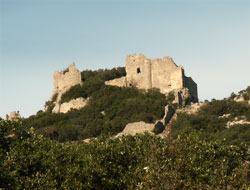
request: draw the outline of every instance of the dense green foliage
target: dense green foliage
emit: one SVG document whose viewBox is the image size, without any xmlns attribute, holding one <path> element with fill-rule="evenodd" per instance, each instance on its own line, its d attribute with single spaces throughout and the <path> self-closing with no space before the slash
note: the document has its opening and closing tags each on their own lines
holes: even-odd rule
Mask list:
<svg viewBox="0 0 250 190">
<path fill-rule="evenodd" d="M 156 89 L 145 91 L 134 88 L 123 88 L 105 85 L 105 81 L 126 75 L 124 68 L 112 69 L 114 70 L 82 71 L 83 84 L 74 86 L 62 96 L 61 103 L 80 97 L 88 98 L 88 104 L 82 110 L 72 110 L 65 114 L 57 114 L 51 113 L 53 106 L 53 100 L 47 103 L 49 108 L 47 112 L 39 112 L 27 119 L 22 120 L 24 127 L 21 123 L 0 120 L 0 188 L 13 189 L 112 189 L 144 189 L 148 190 L 189 189 L 250 189 L 250 157 L 249 153 L 250 137 L 250 124 L 227 126 L 228 122 L 239 118 L 250 121 L 250 106 L 245 102 L 236 102 L 232 100 L 238 95 L 233 94 L 229 99 L 211 101 L 206 103 L 197 114 L 178 113 L 178 117 L 171 124 L 170 137 L 163 139 L 148 134 L 132 136 L 125 136 L 115 139 L 110 136 L 122 131 L 126 124 L 137 121 L 143 121 L 151 123 L 163 117 L 165 105 L 173 101 L 175 97 L 171 93 L 166 97 Z M 98 137 L 87 144 L 81 140 L 90 137 Z M 249 97 L 250 88 L 247 88 L 242 94 Z"/>
<path fill-rule="evenodd" d="M 155 89 L 147 92 L 133 88 L 122 88 L 111 86 L 106 86 L 104 82 L 116 78 L 118 78 L 125 75 L 125 68 L 120 67 L 115 69 L 107 70 L 90 71 L 88 70 L 82 72 L 82 76 L 83 84 L 75 86 L 62 95 L 61 103 L 69 101 L 72 99 L 80 97 L 89 98 L 89 102 L 87 106 L 80 110 L 73 110 L 65 114 L 60 113 L 58 114 L 50 113 L 54 105 L 53 101 L 54 101 L 56 97 L 51 101 L 47 102 L 49 109 L 46 113 L 39 112 L 35 115 L 23 121 L 25 126 L 32 126 L 42 134 L 56 140 L 63 141 L 69 141 L 82 139 L 100 135 L 101 134 L 115 134 L 123 130 L 127 123 L 138 121 L 153 122 L 157 119 L 160 119 L 164 114 L 164 107 L 167 103 L 165 96 Z"/>
<path fill-rule="evenodd" d="M 82 71 L 83 84 L 74 86 L 62 96 L 62 102 L 69 101 L 74 98 L 82 97 L 89 98 L 87 106 L 80 110 L 73 110 L 65 114 L 59 113 L 57 114 L 51 113 L 51 109 L 45 113 L 39 112 L 35 115 L 23 120 L 24 125 L 28 127 L 32 126 L 42 134 L 56 140 L 63 141 L 69 141 L 83 139 L 97 136 L 103 134 L 110 134 L 112 135 L 122 131 L 125 126 L 130 122 L 143 121 L 151 123 L 158 119 L 162 118 L 164 114 L 164 108 L 167 103 L 166 97 L 156 89 L 153 89 L 147 92 L 133 88 L 123 88 L 112 86 L 106 86 L 104 81 L 123 76 L 125 75 L 125 68 L 117 68 L 112 70 Z"/>
<path fill-rule="evenodd" d="M 47 101 L 46 100 L 45 107 L 47 107 L 47 112 L 52 112 L 53 108 L 55 107 L 55 103 L 54 102 L 56 101 L 58 94 L 54 94 L 51 100 Z"/>
<path fill-rule="evenodd" d="M 1 120 L 0 125 L 0 188 L 11 190 L 28 189 L 95 189 L 129 189 L 133 190 L 140 189 L 150 190 L 187 189 L 247 189 L 250 185 L 250 178 L 249 174 L 250 166 L 250 158 L 247 152 L 247 147 L 242 145 L 236 146 L 230 146 L 218 141 L 211 141 L 203 139 L 199 133 L 191 132 L 179 135 L 176 139 L 161 139 L 155 136 L 147 135 L 128 136 L 116 139 L 100 137 L 94 140 L 89 143 L 85 143 L 81 141 L 73 143 L 60 143 L 57 141 L 52 141 L 35 133 L 33 129 L 25 130 L 20 123 L 5 121 Z"/>
<path fill-rule="evenodd" d="M 180 113 L 177 118 L 173 123 L 171 131 L 171 136 L 175 137 L 181 132 L 189 131 L 191 129 L 201 131 L 204 136 L 214 139 L 218 139 L 222 140 L 225 138 L 228 144 L 239 144 L 241 141 L 249 145 L 250 145 L 250 124 L 240 125 L 235 125 L 227 129 L 226 126 L 228 121 L 233 121 L 236 117 L 240 118 L 244 118 L 248 121 L 250 121 L 250 106 L 245 103 L 237 102 L 230 100 L 215 100 L 213 101 L 206 104 L 208 105 L 203 106 L 200 111 L 196 114 L 189 115 L 185 113 Z M 225 114 L 230 114 L 229 117 L 219 117 Z"/>
<path fill-rule="evenodd" d="M 249 85 L 246 89 L 246 93 L 250 96 L 250 87 Z"/>
</svg>

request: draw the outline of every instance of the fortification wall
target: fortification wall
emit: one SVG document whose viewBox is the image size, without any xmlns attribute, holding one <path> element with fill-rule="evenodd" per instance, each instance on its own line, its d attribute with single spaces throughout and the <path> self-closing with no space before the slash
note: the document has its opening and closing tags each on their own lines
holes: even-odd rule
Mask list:
<svg viewBox="0 0 250 190">
<path fill-rule="evenodd" d="M 120 78 L 119 78 L 108 81 L 105 81 L 105 84 L 108 85 L 117 86 L 122 87 L 126 87 L 127 85 L 127 81 L 125 76 Z"/>
<path fill-rule="evenodd" d="M 197 85 L 192 79 L 191 77 L 185 77 L 183 66 L 177 66 L 174 62 L 172 58 L 168 56 L 164 57 L 161 59 L 153 59 L 151 60 L 147 58 L 142 54 L 139 55 L 133 54 L 127 56 L 126 61 L 126 77 L 104 82 L 108 85 L 122 86 L 126 87 L 133 86 L 138 88 L 147 90 L 153 88 L 158 88 L 163 94 L 167 94 L 172 90 L 175 94 L 176 98 L 176 102 L 181 105 L 185 105 L 187 103 L 194 102 L 198 102 Z"/>
<path fill-rule="evenodd" d="M 197 84 L 193 81 L 191 77 L 188 77 L 184 76 L 183 81 L 184 87 L 188 88 L 192 99 L 192 102 L 198 102 L 198 95 Z"/>
<path fill-rule="evenodd" d="M 183 75 L 182 68 L 183 70 L 182 66 L 179 66 L 179 67 L 176 65 L 171 57 L 167 56 L 162 59 L 153 59 L 151 60 L 152 64 L 152 87 L 160 89 L 162 93 L 166 93 L 175 89 L 179 89 L 183 88 L 183 86 L 182 75 Z"/>
<path fill-rule="evenodd" d="M 56 113 L 60 112 L 60 106 L 61 108 L 60 101 L 63 93 L 64 93 L 68 90 L 73 86 L 78 85 L 76 84 L 81 84 L 82 82 L 81 72 L 76 69 L 75 67 L 75 63 L 74 62 L 65 70 L 60 72 L 58 71 L 55 72 L 53 76 L 54 90 L 54 91 L 51 97 L 51 102 L 53 97 L 53 96 L 57 95 L 57 97 L 55 101 L 53 100 L 55 104 L 55 106 L 52 112 Z M 47 107 L 45 107 L 45 112 L 47 109 Z"/>
<path fill-rule="evenodd" d="M 151 64 L 150 60 L 146 58 L 143 54 L 141 54 L 138 56 L 135 54 L 127 56 L 126 63 L 126 70 L 127 76 L 126 74 L 127 82 L 127 86 L 134 86 L 141 89 L 148 89 L 152 88 L 151 73 Z"/>
<path fill-rule="evenodd" d="M 74 62 L 64 71 L 59 72 L 57 71 L 55 72 L 53 77 L 54 81 L 54 93 L 58 93 L 60 91 L 65 91 L 71 87 L 75 85 L 80 84 L 82 80 L 81 79 L 81 72 L 80 72 L 75 68 L 75 64 Z"/>
<path fill-rule="evenodd" d="M 134 54 L 127 56 L 126 62 L 126 72 L 127 86 L 134 86 L 140 89 L 144 89 L 159 88 L 162 93 L 166 93 L 170 91 L 175 89 L 179 89 L 183 88 L 183 66 L 177 66 L 174 62 L 172 58 L 168 56 L 161 59 L 153 59 L 151 60 L 147 58 L 142 54 L 138 55 Z"/>
</svg>

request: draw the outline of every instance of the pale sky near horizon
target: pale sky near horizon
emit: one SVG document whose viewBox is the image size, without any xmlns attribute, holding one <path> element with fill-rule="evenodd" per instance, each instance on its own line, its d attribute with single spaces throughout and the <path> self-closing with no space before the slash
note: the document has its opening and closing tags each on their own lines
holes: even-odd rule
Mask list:
<svg viewBox="0 0 250 190">
<path fill-rule="evenodd" d="M 125 60 L 127 55 L 135 53 L 142 53 L 149 58 L 161 58 L 165 56 L 171 56 L 178 65 L 183 65 L 187 76 L 191 76 L 198 85 L 199 100 L 222 99 L 229 96 L 232 92 L 236 93 L 250 85 L 250 0 L 121 0 L 15 0 L 0 0 L 0 117 L 5 118 L 5 114 L 9 113 L 14 110 L 19 110 L 23 118 L 35 113 L 43 108 L 44 104 L 50 97 L 53 91 L 53 73 L 57 70 L 63 70 L 74 61 L 79 70 L 89 69 L 110 68 L 121 66 L 125 66 Z"/>
</svg>

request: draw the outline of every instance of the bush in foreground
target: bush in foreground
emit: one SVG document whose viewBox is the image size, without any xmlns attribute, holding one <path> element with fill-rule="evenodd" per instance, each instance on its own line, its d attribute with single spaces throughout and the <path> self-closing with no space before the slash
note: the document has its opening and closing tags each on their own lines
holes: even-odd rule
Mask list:
<svg viewBox="0 0 250 190">
<path fill-rule="evenodd" d="M 53 141 L 36 134 L 31 130 L 25 130 L 20 123 L 15 123 L 1 120 L 0 125 L 0 188 L 13 189 L 151 189 L 242 189 L 246 189 L 250 186 L 249 179 L 250 160 L 246 145 L 232 146 L 225 145 L 221 142 L 208 141 L 201 138 L 199 133 L 193 132 L 186 134 L 181 134 L 175 139 L 166 140 L 148 134 L 133 136 L 128 136 L 116 139 L 100 137 L 87 144 L 81 141 L 72 143 L 61 143 Z"/>
</svg>

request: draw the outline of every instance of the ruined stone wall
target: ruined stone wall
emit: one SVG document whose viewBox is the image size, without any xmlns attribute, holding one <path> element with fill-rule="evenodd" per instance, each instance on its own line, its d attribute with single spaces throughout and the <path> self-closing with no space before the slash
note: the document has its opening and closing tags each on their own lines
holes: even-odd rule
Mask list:
<svg viewBox="0 0 250 190">
<path fill-rule="evenodd" d="M 197 90 L 197 86 L 195 82 L 189 77 L 185 77 L 184 70 L 182 66 L 177 66 L 174 62 L 172 58 L 168 56 L 164 57 L 161 59 L 153 59 L 151 60 L 147 58 L 142 54 L 139 55 L 133 54 L 127 56 L 126 61 L 126 77 L 121 78 L 108 81 L 105 82 L 106 85 L 112 85 L 116 86 L 125 87 L 133 86 L 138 88 L 147 90 L 153 88 L 158 88 L 163 94 L 167 94 L 171 91 L 175 91 L 177 95 L 179 91 L 183 92 L 183 88 L 187 88 L 191 96 L 189 99 L 193 102 L 197 102 L 198 100 Z M 181 95 L 181 99 L 186 99 L 186 92 L 185 95 Z"/>
<path fill-rule="evenodd" d="M 147 90 L 153 88 L 158 88 L 162 94 L 167 94 L 171 91 L 175 92 L 174 93 L 176 98 L 175 102 L 182 106 L 183 106 L 191 102 L 198 102 L 197 85 L 192 79 L 191 77 L 185 77 L 183 66 L 177 66 L 174 62 L 172 58 L 168 56 L 164 57 L 161 59 L 153 59 L 151 60 L 147 58 L 142 54 L 139 55 L 133 54 L 127 56 L 126 61 L 126 77 L 121 78 L 108 81 L 104 83 L 108 85 L 113 85 L 123 87 L 128 87 L 133 86 L 138 88 Z"/>
<path fill-rule="evenodd" d="M 58 71 L 55 72 L 53 76 L 54 87 L 54 91 L 51 97 L 51 101 L 53 101 L 55 105 L 55 106 L 52 111 L 52 112 L 56 113 L 60 112 L 60 106 L 61 108 L 60 101 L 63 93 L 64 93 L 68 90 L 73 86 L 78 85 L 76 84 L 81 84 L 82 82 L 81 72 L 76 69 L 75 67 L 75 63 L 74 62 L 65 70 L 60 72 Z M 53 100 L 53 98 L 56 94 L 56 100 Z M 47 107 L 45 107 L 45 112 L 47 109 Z"/>
<path fill-rule="evenodd" d="M 198 95 L 197 84 L 193 81 L 191 77 L 188 77 L 184 76 L 183 81 L 184 87 L 188 88 L 191 96 L 193 100 L 191 101 L 194 102 L 198 102 Z"/>
<path fill-rule="evenodd" d="M 131 55 L 127 56 L 126 63 L 126 70 L 127 76 L 126 74 L 127 82 L 127 86 L 134 86 L 141 89 L 148 89 L 152 88 L 151 71 L 151 61 L 148 59 L 142 54 L 141 53 L 138 57 L 136 54 Z"/>
<path fill-rule="evenodd" d="M 182 66 L 179 66 L 179 67 L 176 65 L 171 57 L 167 56 L 162 59 L 153 59 L 151 60 L 152 64 L 152 87 L 157 88 L 159 88 L 162 93 L 167 93 L 175 89 L 179 89 L 183 88 L 183 82 L 182 77 L 183 73 L 182 70 L 183 70 Z"/>
<path fill-rule="evenodd" d="M 108 81 L 105 82 L 106 85 L 109 85 L 123 87 L 127 87 L 127 80 L 125 76 L 120 78 L 119 78 Z"/>
<path fill-rule="evenodd" d="M 162 59 L 153 59 L 151 60 L 147 58 L 142 54 L 138 55 L 135 54 L 127 56 L 126 64 L 126 72 L 127 86 L 134 86 L 140 89 L 144 89 L 159 88 L 162 93 L 167 93 L 173 90 L 183 88 L 183 76 L 184 74 L 182 66 L 177 66 L 171 57 L 167 56 Z"/>
<path fill-rule="evenodd" d="M 82 80 L 81 79 L 81 72 L 80 72 L 75 68 L 75 64 L 74 62 L 64 71 L 60 71 L 62 72 L 57 71 L 55 72 L 53 77 L 54 81 L 54 93 L 60 92 L 61 91 L 65 91 L 71 87 L 75 85 L 80 84 Z"/>
</svg>

